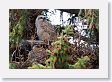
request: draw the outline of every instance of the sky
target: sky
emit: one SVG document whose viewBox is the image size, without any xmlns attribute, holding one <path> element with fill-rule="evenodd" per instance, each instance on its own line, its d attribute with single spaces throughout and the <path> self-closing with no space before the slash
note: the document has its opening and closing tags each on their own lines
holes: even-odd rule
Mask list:
<svg viewBox="0 0 112 82">
<path fill-rule="evenodd" d="M 60 11 L 58 10 L 56 10 L 56 12 L 55 11 L 54 9 L 49 9 L 49 13 L 50 12 L 52 11 L 56 13 L 54 14 L 48 13 L 47 13 L 49 20 L 50 18 L 51 24 L 56 25 L 60 25 L 61 21 L 60 23 Z M 70 16 L 69 13 L 63 12 L 63 21 L 69 20 L 67 19 L 71 17 Z M 67 22 L 65 22 L 64 25 L 67 25 Z"/>
</svg>

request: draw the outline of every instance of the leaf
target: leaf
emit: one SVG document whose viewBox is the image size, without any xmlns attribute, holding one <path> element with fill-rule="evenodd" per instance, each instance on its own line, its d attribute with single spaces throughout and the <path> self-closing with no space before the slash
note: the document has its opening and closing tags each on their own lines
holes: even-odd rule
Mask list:
<svg viewBox="0 0 112 82">
<path fill-rule="evenodd" d="M 47 49 L 46 52 L 50 54 L 53 53 L 51 51 Z"/>
<path fill-rule="evenodd" d="M 50 58 L 46 60 L 45 65 L 46 63 L 46 68 L 50 68 L 54 69 L 55 68 L 54 64 L 55 64 L 57 58 L 54 56 L 50 56 Z"/>
<path fill-rule="evenodd" d="M 33 63 L 32 66 L 33 67 L 28 67 L 28 69 L 45 69 L 46 67 L 41 64 L 37 64 Z"/>
<path fill-rule="evenodd" d="M 56 48 L 52 51 L 56 54 L 59 54 L 58 50 Z"/>
<path fill-rule="evenodd" d="M 81 69 L 86 67 L 86 65 L 88 62 L 89 60 L 90 62 L 90 58 L 87 56 L 83 56 L 85 57 L 78 58 L 77 64 L 76 62 L 74 65 L 69 65 L 69 68 Z"/>
</svg>

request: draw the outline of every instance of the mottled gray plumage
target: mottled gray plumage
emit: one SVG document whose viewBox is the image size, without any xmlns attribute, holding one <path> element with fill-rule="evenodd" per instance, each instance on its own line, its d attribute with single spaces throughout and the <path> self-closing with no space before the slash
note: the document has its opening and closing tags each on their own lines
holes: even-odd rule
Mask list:
<svg viewBox="0 0 112 82">
<path fill-rule="evenodd" d="M 44 17 L 46 16 L 40 15 L 36 18 L 35 25 L 37 30 L 37 34 L 39 38 L 39 40 L 41 40 L 45 42 L 49 45 L 49 41 L 52 41 L 56 35 L 54 28 L 53 30 L 53 25 Z"/>
</svg>

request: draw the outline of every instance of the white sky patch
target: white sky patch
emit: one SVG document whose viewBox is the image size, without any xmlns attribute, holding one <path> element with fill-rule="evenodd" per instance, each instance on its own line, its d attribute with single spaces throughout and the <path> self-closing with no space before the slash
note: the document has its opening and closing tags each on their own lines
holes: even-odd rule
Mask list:
<svg viewBox="0 0 112 82">
<path fill-rule="evenodd" d="M 60 11 L 58 10 L 56 10 L 56 13 L 54 9 L 49 9 L 49 11 L 48 14 L 47 12 L 48 17 L 53 25 L 60 25 L 61 24 L 60 19 Z M 64 12 L 63 13 L 63 19 L 64 25 L 66 25 L 68 24 L 67 21 L 69 17 L 70 19 L 70 15 L 68 13 Z M 54 14 L 50 13 L 49 12 L 52 12 L 53 10 Z"/>
</svg>

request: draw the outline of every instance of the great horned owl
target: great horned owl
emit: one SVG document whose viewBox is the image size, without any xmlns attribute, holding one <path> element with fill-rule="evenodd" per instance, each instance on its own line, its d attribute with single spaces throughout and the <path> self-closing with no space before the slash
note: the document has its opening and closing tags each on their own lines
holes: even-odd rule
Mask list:
<svg viewBox="0 0 112 82">
<path fill-rule="evenodd" d="M 37 34 L 39 38 L 39 40 L 41 40 L 45 42 L 45 43 L 49 45 L 49 42 L 53 40 L 56 36 L 56 33 L 54 29 L 52 24 L 47 20 L 45 16 L 41 15 L 40 15 L 36 18 L 35 25 L 37 30 Z"/>
</svg>

